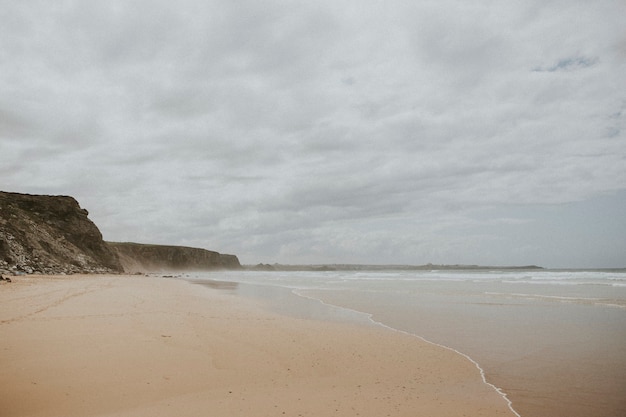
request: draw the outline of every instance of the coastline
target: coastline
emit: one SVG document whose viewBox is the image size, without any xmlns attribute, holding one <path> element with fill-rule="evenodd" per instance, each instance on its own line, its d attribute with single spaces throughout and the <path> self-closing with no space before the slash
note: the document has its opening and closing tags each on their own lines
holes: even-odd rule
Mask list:
<svg viewBox="0 0 626 417">
<path fill-rule="evenodd" d="M 512 414 L 518 417 L 522 417 L 515 409 L 512 402 L 504 390 L 488 381 L 484 370 L 479 363 L 470 356 L 452 347 L 429 340 L 423 336 L 390 326 L 380 321 L 374 320 L 374 313 L 367 313 L 349 308 L 327 303 L 322 298 L 315 298 L 296 290 L 291 291 L 297 296 L 319 302 L 326 306 L 333 308 L 338 308 L 350 311 L 359 314 L 366 315 L 371 323 L 394 332 L 416 338 L 421 341 L 452 352 L 465 358 L 475 366 L 478 370 L 483 383 L 491 388 L 501 396 L 506 403 Z"/>
<path fill-rule="evenodd" d="M 623 275 L 582 271 L 562 273 L 542 271 L 535 274 L 520 273 L 452 274 L 431 272 L 422 274 L 305 272 L 301 273 L 264 272 L 199 274 L 192 279 L 200 281 L 213 280 L 230 281 L 229 292 L 255 299 L 263 299 L 270 310 L 296 317 L 364 323 L 379 323 L 396 331 L 403 332 L 464 354 L 480 368 L 486 381 L 501 390 L 511 402 L 514 412 L 522 416 L 615 416 L 626 410 L 623 395 L 626 367 L 623 361 L 623 318 L 626 296 Z"/>
<path fill-rule="evenodd" d="M 270 312 L 251 300 L 176 279 L 117 275 L 23 276 L 0 288 L 0 347 L 4 357 L 0 379 L 0 413 L 4 416 L 170 416 L 192 416 L 210 413 L 217 416 L 313 415 L 412 416 L 417 414 L 447 416 L 515 416 L 502 395 L 483 382 L 475 362 L 453 351 L 383 327 L 295 318 Z"/>
<path fill-rule="evenodd" d="M 619 329 L 623 327 L 623 303 L 611 308 L 608 303 L 600 307 L 588 304 L 577 305 L 570 300 L 550 299 L 539 305 L 515 299 L 508 304 L 493 303 L 485 304 L 474 300 L 490 317 L 477 315 L 477 310 L 456 307 L 452 315 L 446 308 L 440 309 L 427 305 L 426 298 L 412 299 L 415 304 L 408 310 L 397 297 L 384 300 L 373 296 L 365 301 L 363 297 L 328 292 L 320 293 L 305 291 L 308 296 L 333 306 L 339 306 L 359 312 L 367 312 L 373 322 L 453 350 L 467 357 L 479 367 L 486 383 L 491 384 L 504 394 L 517 415 L 525 416 L 586 416 L 590 415 L 607 416 L 618 415 L 623 409 L 624 368 Z M 505 326 L 512 317 L 516 319 Z M 493 314 L 497 309 L 501 315 Z"/>
</svg>

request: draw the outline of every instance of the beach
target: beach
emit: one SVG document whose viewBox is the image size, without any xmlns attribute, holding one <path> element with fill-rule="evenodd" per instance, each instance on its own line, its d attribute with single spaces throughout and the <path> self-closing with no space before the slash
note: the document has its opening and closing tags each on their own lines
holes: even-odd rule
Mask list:
<svg viewBox="0 0 626 417">
<path fill-rule="evenodd" d="M 524 417 L 587 417 L 610 417 L 626 415 L 626 363 L 623 358 L 626 351 L 626 274 L 622 271 L 567 270 L 499 271 L 416 271 L 371 271 L 279 272 L 230 272 L 195 274 L 192 279 L 197 282 L 228 281 L 220 286 L 225 290 L 255 299 L 264 299 L 273 310 L 297 317 L 375 323 L 416 336 L 466 355 L 484 371 L 485 381 L 503 390 L 517 413 Z"/>
<path fill-rule="evenodd" d="M 484 383 L 479 370 L 468 358 L 410 335 L 373 325 L 292 317 L 266 310 L 262 302 L 173 278 L 117 275 L 19 276 L 0 287 L 0 350 L 2 358 L 0 413 L 3 417 L 24 416 L 266 416 L 408 416 L 425 415 L 448 416 L 515 416 L 505 398 L 491 386 Z"/>
</svg>

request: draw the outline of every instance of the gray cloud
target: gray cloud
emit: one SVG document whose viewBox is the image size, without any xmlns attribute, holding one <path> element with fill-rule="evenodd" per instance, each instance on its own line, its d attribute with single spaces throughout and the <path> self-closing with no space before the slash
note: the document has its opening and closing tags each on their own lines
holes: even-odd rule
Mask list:
<svg viewBox="0 0 626 417">
<path fill-rule="evenodd" d="M 0 169 L 4 190 L 73 195 L 88 209 L 107 239 L 194 245 L 238 254 L 244 262 L 498 263 L 502 264 L 543 263 L 549 266 L 614 266 L 626 242 L 610 234 L 605 252 L 586 250 L 594 256 L 582 257 L 583 245 L 568 244 L 575 229 L 583 236 L 597 236 L 582 217 L 570 214 L 586 204 L 609 214 L 626 190 L 624 127 L 626 56 L 620 2 L 525 2 L 482 5 L 466 4 L 344 1 L 305 3 L 185 0 L 181 2 L 22 2 L 5 6 L 0 18 Z M 557 212 L 571 223 L 556 223 L 549 239 L 544 232 Z M 624 228 L 624 219 L 614 217 L 614 229 Z"/>
</svg>

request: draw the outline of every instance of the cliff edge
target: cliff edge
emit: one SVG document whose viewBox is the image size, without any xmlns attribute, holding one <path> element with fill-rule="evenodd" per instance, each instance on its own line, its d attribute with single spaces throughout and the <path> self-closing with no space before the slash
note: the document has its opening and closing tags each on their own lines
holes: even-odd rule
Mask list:
<svg viewBox="0 0 626 417">
<path fill-rule="evenodd" d="M 0 192 L 0 271 L 16 274 L 21 273 L 57 274 L 70 273 L 101 273 L 122 272 L 122 267 L 115 252 L 105 243 L 99 230 L 89 218 L 87 210 L 81 208 L 78 202 L 73 197 L 65 196 L 33 195 L 4 192 Z"/>
</svg>

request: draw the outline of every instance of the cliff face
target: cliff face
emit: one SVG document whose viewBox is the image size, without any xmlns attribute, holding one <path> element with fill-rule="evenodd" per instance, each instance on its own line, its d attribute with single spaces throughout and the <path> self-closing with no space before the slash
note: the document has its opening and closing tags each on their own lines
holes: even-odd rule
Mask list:
<svg viewBox="0 0 626 417">
<path fill-rule="evenodd" d="M 235 255 L 228 255 L 203 249 L 178 246 L 156 245 L 132 243 L 107 242 L 109 246 L 116 252 L 125 271 L 130 273 L 139 272 L 162 271 L 198 270 L 217 269 L 233 269 L 242 268 L 238 259 Z"/>
<path fill-rule="evenodd" d="M 16 274 L 21 273 L 37 273 L 42 274 L 136 272 L 187 270 L 233 269 L 242 267 L 237 257 L 203 249 L 177 246 L 149 245 L 130 243 L 105 243 L 100 232 L 94 223 L 89 220 L 87 210 L 81 208 L 76 200 L 68 196 L 31 195 L 5 192 L 0 192 L 0 273 Z"/>
<path fill-rule="evenodd" d="M 101 233 L 93 222 L 89 220 L 87 210 L 82 209 L 74 198 L 67 196 L 56 196 L 34 195 L 0 192 L 0 271 L 12 273 L 36 273 L 49 274 L 72 273 L 95 273 L 122 272 L 122 267 L 115 252 L 103 241 Z"/>
</svg>

